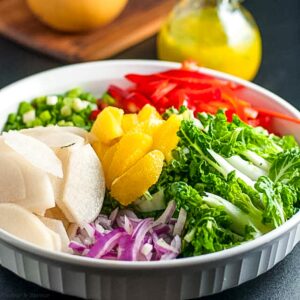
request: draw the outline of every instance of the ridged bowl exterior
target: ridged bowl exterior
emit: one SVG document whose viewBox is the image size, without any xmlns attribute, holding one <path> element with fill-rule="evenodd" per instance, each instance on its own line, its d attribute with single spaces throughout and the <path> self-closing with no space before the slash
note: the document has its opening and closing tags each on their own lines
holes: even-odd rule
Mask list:
<svg viewBox="0 0 300 300">
<path fill-rule="evenodd" d="M 145 270 L 123 271 L 99 269 L 90 269 L 84 266 L 75 266 L 69 263 L 58 263 L 53 260 L 28 253 L 0 240 L 0 256 L 2 265 L 24 279 L 54 291 L 83 298 L 107 300 L 113 299 L 124 300 L 154 299 L 161 300 L 189 299 L 217 293 L 236 286 L 255 278 L 270 269 L 292 251 L 294 247 L 300 240 L 300 226 L 299 224 L 278 238 L 261 247 L 240 255 L 222 260 L 215 263 L 201 264 L 186 268 L 179 268 L 168 270 Z"/>
<path fill-rule="evenodd" d="M 200 257 L 182 259 L 174 261 L 160 263 L 124 263 L 103 261 L 88 259 L 62 254 L 51 253 L 20 240 L 0 230 L 0 264 L 24 279 L 51 290 L 70 295 L 91 299 L 114 300 L 162 299 L 166 300 L 189 299 L 217 293 L 241 284 L 258 276 L 269 270 L 291 252 L 300 239 L 300 213 L 277 229 L 255 240 L 234 248 Z M 127 72 L 140 72 L 151 73 L 178 65 L 170 63 L 135 61 L 115 62 L 102 62 L 77 65 L 48 72 L 26 79 L 6 88 L 0 92 L 0 107 L 5 108 L 0 112 L 0 121 L 4 122 L 4 116 L 15 107 L 24 97 L 29 99 L 37 95 L 56 91 L 56 85 L 63 90 L 74 86 L 81 85 L 98 80 L 105 87 L 108 82 L 113 79 L 119 79 Z M 244 84 L 261 96 L 259 101 L 265 100 L 265 105 L 274 106 L 276 110 L 286 112 L 299 118 L 299 112 L 278 97 L 250 83 L 214 71 L 204 70 L 206 72 Z M 52 90 L 47 91 L 51 79 L 68 78 L 67 74 L 75 74 L 82 70 L 80 79 L 67 82 L 65 86 L 52 84 Z M 5 107 L 3 98 L 7 99 L 12 98 L 10 104 Z M 290 127 L 287 132 L 297 133 L 297 129 Z M 20 88 L 25 88 L 24 93 L 19 93 Z M 102 71 L 100 76 L 98 72 L 99 67 Z M 93 76 L 87 70 L 94 71 Z M 47 81 L 48 85 L 42 93 Z"/>
</svg>

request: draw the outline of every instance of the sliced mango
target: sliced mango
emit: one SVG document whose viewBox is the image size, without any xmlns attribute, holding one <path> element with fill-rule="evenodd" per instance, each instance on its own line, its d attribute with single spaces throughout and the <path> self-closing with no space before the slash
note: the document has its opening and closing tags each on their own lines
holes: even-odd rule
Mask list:
<svg viewBox="0 0 300 300">
<path fill-rule="evenodd" d="M 107 112 L 108 110 L 115 118 L 120 125 L 122 123 L 122 119 L 124 114 L 124 111 L 123 110 L 112 106 L 109 106 L 105 108 Z"/>
<path fill-rule="evenodd" d="M 161 173 L 163 165 L 164 157 L 163 153 L 158 150 L 153 150 L 147 154 L 134 165 L 126 171 L 123 175 L 113 181 L 111 189 L 111 195 L 118 201 L 123 205 L 127 206 L 145 193 L 151 186 L 157 182 Z"/>
<path fill-rule="evenodd" d="M 177 115 L 173 115 L 154 133 L 153 140 L 153 144 L 152 149 L 156 149 L 162 151 L 164 154 L 167 161 L 170 161 L 172 158 L 172 150 L 175 149 L 179 141 L 179 136 L 178 138 L 177 133 L 179 130 L 181 122 L 181 117 Z"/>
<path fill-rule="evenodd" d="M 154 119 L 155 118 L 151 119 L 150 119 L 147 121 L 142 122 L 137 125 L 137 129 L 136 130 L 143 132 L 150 135 L 154 137 L 155 134 L 161 127 L 165 122 L 164 120 Z"/>
<path fill-rule="evenodd" d="M 131 132 L 124 135 L 121 139 L 118 146 L 107 172 L 106 184 L 109 189 L 114 180 L 120 176 L 126 171 L 140 159 L 150 151 L 152 146 L 152 137 L 144 133 L 135 132 Z"/>
<path fill-rule="evenodd" d="M 151 119 L 155 119 L 162 120 L 162 118 L 158 112 L 157 111 L 155 107 L 148 104 L 146 104 L 140 111 L 138 114 L 138 121 L 141 122 L 147 121 Z"/>
<path fill-rule="evenodd" d="M 123 131 L 121 126 L 123 114 L 123 110 L 119 109 L 118 108 L 109 106 L 104 109 L 98 116 L 91 130 L 92 133 L 103 143 L 108 145 L 114 140 L 121 137 L 123 135 Z"/>
<path fill-rule="evenodd" d="M 122 123 L 122 128 L 125 133 L 130 131 L 134 129 L 138 124 L 138 118 L 137 114 L 126 114 L 123 116 Z"/>
</svg>

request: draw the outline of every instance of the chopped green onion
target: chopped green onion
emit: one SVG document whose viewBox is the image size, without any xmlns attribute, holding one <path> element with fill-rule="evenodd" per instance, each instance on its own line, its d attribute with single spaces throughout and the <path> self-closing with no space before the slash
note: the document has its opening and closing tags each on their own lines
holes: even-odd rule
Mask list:
<svg viewBox="0 0 300 300">
<path fill-rule="evenodd" d="M 50 106 L 56 105 L 58 101 L 58 97 L 56 96 L 48 96 L 46 99 L 46 104 Z"/>
<path fill-rule="evenodd" d="M 35 111 L 33 108 L 32 110 L 28 111 L 27 112 L 23 114 L 22 119 L 25 124 L 26 124 L 35 120 L 36 116 Z"/>
<path fill-rule="evenodd" d="M 66 105 L 62 107 L 60 112 L 63 117 L 66 117 L 71 115 L 72 113 L 71 107 L 67 105 Z"/>
</svg>

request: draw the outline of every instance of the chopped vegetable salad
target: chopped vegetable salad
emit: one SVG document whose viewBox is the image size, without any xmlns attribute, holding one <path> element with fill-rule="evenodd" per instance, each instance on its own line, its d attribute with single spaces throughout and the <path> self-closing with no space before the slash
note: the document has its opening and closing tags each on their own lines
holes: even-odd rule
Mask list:
<svg viewBox="0 0 300 300">
<path fill-rule="evenodd" d="M 8 117 L 0 143 L 10 148 L 17 162 L 24 163 L 19 156 L 34 168 L 38 168 L 49 181 L 41 190 L 47 189 L 47 199 L 41 198 L 42 203 L 31 204 L 31 199 L 13 192 L 7 194 L 15 206 L 8 205 L 5 200 L 0 201 L 0 212 L 22 214 L 32 229 L 38 217 L 42 222 L 44 235 L 49 235 L 49 220 L 60 220 L 58 236 L 68 247 L 58 247 L 48 241 L 49 249 L 94 258 L 133 261 L 163 260 L 194 256 L 219 251 L 247 242 L 267 233 L 281 225 L 300 210 L 300 147 L 293 136 L 278 136 L 271 132 L 271 122 L 273 118 L 281 118 L 289 122 L 300 123 L 297 119 L 254 106 L 237 96 L 236 91 L 246 87 L 200 73 L 192 63 L 184 63 L 182 68 L 149 75 L 129 74 L 125 76 L 133 85 L 125 89 L 112 84 L 99 99 L 77 88 L 62 95 L 53 95 L 37 98 L 30 102 L 21 102 L 17 113 L 11 113 Z M 15 230 L 13 226 L 0 221 L 0 227 L 26 239 L 26 231 Z M 0 146 L 0 158 L 5 163 L 10 162 L 10 157 Z M 15 182 L 24 190 L 22 178 L 15 171 Z M 48 164 L 38 159 L 46 153 L 54 164 Z M 25 149 L 28 144 L 33 148 L 34 157 Z M 70 125 L 80 127 L 80 132 Z M 26 173 L 27 182 L 31 175 Z"/>
</svg>

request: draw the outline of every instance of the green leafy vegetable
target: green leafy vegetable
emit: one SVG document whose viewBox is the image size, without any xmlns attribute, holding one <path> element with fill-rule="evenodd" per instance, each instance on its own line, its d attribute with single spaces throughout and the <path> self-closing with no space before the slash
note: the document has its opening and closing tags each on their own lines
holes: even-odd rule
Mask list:
<svg viewBox="0 0 300 300">
<path fill-rule="evenodd" d="M 298 183 L 300 178 L 300 148 L 293 148 L 279 154 L 274 161 L 270 169 L 269 174 L 270 179 L 275 183 L 280 182 L 286 184 L 293 183 Z"/>
<path fill-rule="evenodd" d="M 233 122 L 227 122 L 225 113 L 221 111 L 214 116 L 206 114 L 199 114 L 200 125 L 191 118 L 183 118 L 178 134 L 180 139 L 177 148 L 172 151 L 173 160 L 166 164 L 157 183 L 148 191 L 153 194 L 164 190 L 165 201 L 175 200 L 177 205 L 177 213 L 182 207 L 188 213 L 184 231 L 183 256 L 189 256 L 212 252 L 228 248 L 268 232 L 277 227 L 295 214 L 299 207 L 300 159 L 300 150 L 293 137 L 285 137 L 281 138 L 270 134 L 262 128 L 254 128 L 241 122 L 237 117 L 233 117 Z M 173 110 L 168 110 L 167 117 L 173 113 L 181 113 Z"/>
</svg>

